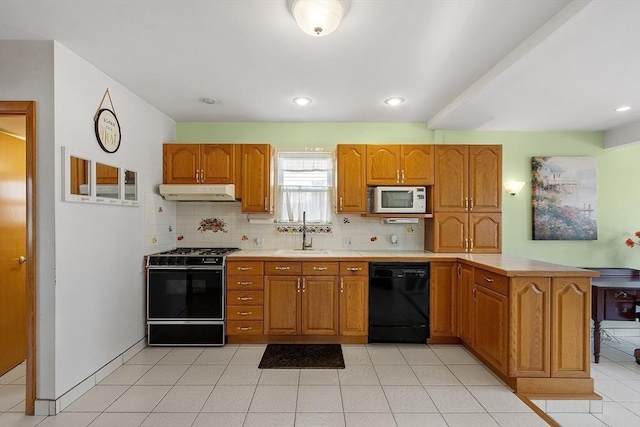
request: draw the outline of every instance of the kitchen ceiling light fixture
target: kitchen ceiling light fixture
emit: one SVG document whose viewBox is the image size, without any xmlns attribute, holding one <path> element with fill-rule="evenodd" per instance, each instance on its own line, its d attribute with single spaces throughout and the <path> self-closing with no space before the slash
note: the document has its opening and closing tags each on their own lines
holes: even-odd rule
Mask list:
<svg viewBox="0 0 640 427">
<path fill-rule="evenodd" d="M 507 192 L 513 196 L 519 192 L 524 186 L 526 182 L 514 181 L 509 181 L 504 184 L 504 186 Z"/>
<path fill-rule="evenodd" d="M 617 108 L 614 110 L 617 112 L 625 112 L 631 110 L 631 107 L 629 106 L 621 106 Z"/>
<path fill-rule="evenodd" d="M 212 98 L 201 97 L 200 100 L 203 103 L 211 105 L 215 104 L 219 104 L 220 102 L 219 100 Z"/>
<path fill-rule="evenodd" d="M 401 104 L 405 101 L 403 98 L 399 97 L 391 97 L 393 98 L 389 98 L 384 101 L 385 104 L 391 106 L 396 106 Z"/>
<path fill-rule="evenodd" d="M 320 37 L 328 35 L 337 29 L 342 19 L 348 10 L 350 0 L 287 0 L 287 6 L 289 11 L 294 18 L 302 31 L 314 37 Z"/>
<path fill-rule="evenodd" d="M 312 101 L 310 98 L 306 97 L 297 97 L 292 100 L 293 102 L 294 103 L 299 106 L 304 106 L 309 105 Z"/>
</svg>

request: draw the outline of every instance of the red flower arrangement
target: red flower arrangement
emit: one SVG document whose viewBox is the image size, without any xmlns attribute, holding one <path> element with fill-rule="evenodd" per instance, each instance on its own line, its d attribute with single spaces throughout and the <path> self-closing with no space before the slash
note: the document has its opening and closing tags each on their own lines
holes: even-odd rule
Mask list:
<svg viewBox="0 0 640 427">
<path fill-rule="evenodd" d="M 628 238 L 625 242 L 625 243 L 628 247 L 632 248 L 636 245 L 639 245 L 640 247 L 640 240 L 636 241 L 635 242 L 632 238 Z M 638 239 L 640 239 L 640 231 L 636 231 L 635 233 L 635 237 Z"/>
</svg>

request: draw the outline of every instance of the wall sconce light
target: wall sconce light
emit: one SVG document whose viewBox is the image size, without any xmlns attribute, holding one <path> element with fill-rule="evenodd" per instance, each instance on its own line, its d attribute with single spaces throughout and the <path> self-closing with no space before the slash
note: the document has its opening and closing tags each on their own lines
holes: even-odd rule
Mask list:
<svg viewBox="0 0 640 427">
<path fill-rule="evenodd" d="M 347 12 L 349 7 L 349 0 L 287 0 L 287 6 L 289 11 L 295 19 L 299 27 L 306 33 L 312 36 L 317 37 L 325 36 L 333 32 L 339 25 L 342 19 Z"/>
<path fill-rule="evenodd" d="M 509 181 L 504 184 L 504 186 L 506 190 L 509 194 L 514 195 L 518 193 L 524 186 L 526 182 L 516 181 Z"/>
</svg>

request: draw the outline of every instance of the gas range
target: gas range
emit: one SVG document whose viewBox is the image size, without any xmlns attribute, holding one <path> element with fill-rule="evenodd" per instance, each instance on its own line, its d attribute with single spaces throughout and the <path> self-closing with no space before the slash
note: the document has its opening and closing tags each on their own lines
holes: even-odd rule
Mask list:
<svg viewBox="0 0 640 427">
<path fill-rule="evenodd" d="M 186 268 L 199 266 L 204 268 L 208 266 L 216 267 L 222 267 L 225 263 L 225 256 L 240 249 L 238 248 L 176 248 L 171 250 L 147 256 L 147 268 L 184 267 Z"/>
</svg>

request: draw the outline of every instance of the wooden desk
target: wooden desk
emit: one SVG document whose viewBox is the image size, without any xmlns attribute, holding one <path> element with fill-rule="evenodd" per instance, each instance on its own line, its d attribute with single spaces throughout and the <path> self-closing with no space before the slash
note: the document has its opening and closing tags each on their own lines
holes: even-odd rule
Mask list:
<svg viewBox="0 0 640 427">
<path fill-rule="evenodd" d="M 600 277 L 592 279 L 592 318 L 594 322 L 594 351 L 595 363 L 599 363 L 601 336 L 600 324 L 602 320 L 633 321 L 637 320 L 636 311 L 636 305 L 640 305 L 640 270 L 621 268 L 588 268 L 600 272 Z M 636 360 L 640 365 L 640 349 L 636 349 L 634 353 Z"/>
</svg>

